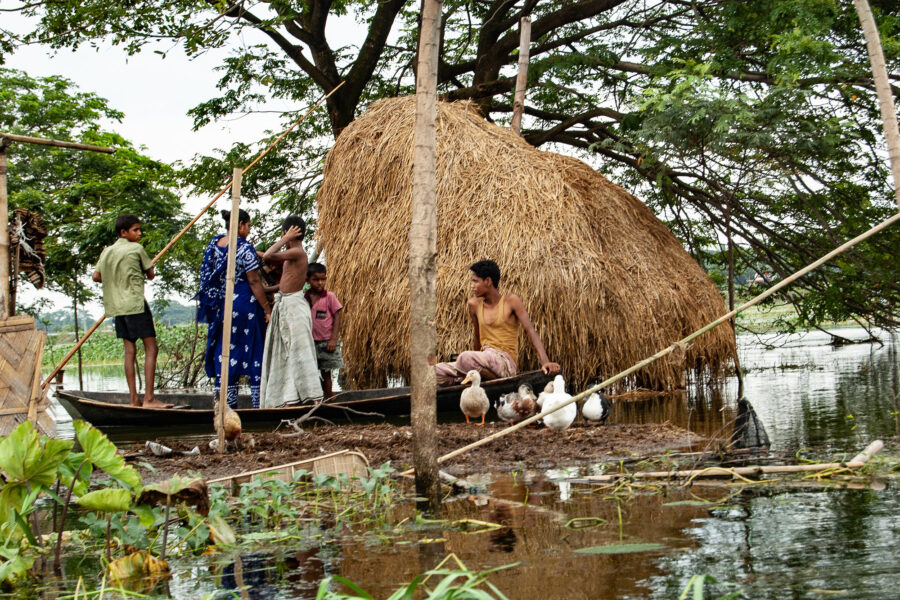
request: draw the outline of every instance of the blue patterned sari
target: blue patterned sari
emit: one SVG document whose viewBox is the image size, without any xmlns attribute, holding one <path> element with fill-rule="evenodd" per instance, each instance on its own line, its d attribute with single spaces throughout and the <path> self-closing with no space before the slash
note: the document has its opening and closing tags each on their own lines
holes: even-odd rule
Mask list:
<svg viewBox="0 0 900 600">
<path fill-rule="evenodd" d="M 233 408 L 237 408 L 238 388 L 238 376 L 249 375 L 252 400 L 254 408 L 259 408 L 259 394 L 265 333 L 265 316 L 262 308 L 253 294 L 246 273 L 260 269 L 254 246 L 243 238 L 238 237 L 235 268 L 235 276 L 227 392 L 228 404 Z M 228 246 L 220 247 L 216 244 L 224 235 L 213 237 L 206 249 L 201 267 L 200 288 L 195 298 L 198 302 L 197 321 L 209 324 L 205 360 L 205 369 L 207 376 L 214 379 L 217 392 L 220 386 L 222 344 Z"/>
</svg>

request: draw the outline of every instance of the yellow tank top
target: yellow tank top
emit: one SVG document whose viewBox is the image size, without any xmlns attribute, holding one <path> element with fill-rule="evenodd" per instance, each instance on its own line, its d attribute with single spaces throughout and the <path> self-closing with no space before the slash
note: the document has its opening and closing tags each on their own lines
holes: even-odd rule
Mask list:
<svg viewBox="0 0 900 600">
<path fill-rule="evenodd" d="M 482 347 L 487 346 L 507 352 L 516 363 L 518 359 L 518 324 L 509 323 L 505 317 L 504 312 L 505 296 L 502 296 L 498 304 L 496 317 L 494 322 L 489 324 L 485 321 L 483 309 L 484 301 L 479 304 L 477 311 L 477 317 L 479 328 L 480 340 Z"/>
</svg>

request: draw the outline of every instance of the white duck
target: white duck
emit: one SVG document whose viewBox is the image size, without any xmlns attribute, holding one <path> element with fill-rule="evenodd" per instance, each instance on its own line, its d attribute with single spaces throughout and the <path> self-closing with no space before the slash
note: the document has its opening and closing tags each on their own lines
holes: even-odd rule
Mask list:
<svg viewBox="0 0 900 600">
<path fill-rule="evenodd" d="M 577 415 L 577 408 L 574 402 L 554 412 L 543 417 L 543 421 L 547 427 L 557 430 L 565 430 L 571 425 Z M 544 398 L 542 408 L 542 412 L 547 412 L 564 403 L 573 397 L 565 392 L 565 383 L 562 375 L 557 375 L 554 380 L 553 385 L 553 392 L 548 394 L 543 392 Z"/>
<path fill-rule="evenodd" d="M 553 385 L 553 381 L 549 381 L 545 386 L 543 391 L 539 394 L 536 401 L 539 408 L 543 409 L 544 400 L 547 395 L 552 394 L 554 390 Z"/>
<path fill-rule="evenodd" d="M 604 424 L 610 413 L 612 405 L 610 401 L 605 395 L 595 392 L 588 396 L 582 407 L 582 414 L 584 418 L 590 421 L 597 421 Z"/>
<path fill-rule="evenodd" d="M 518 387 L 518 392 L 513 392 L 501 396 L 497 404 L 497 411 L 499 418 L 512 424 L 523 420 L 535 414 L 538 410 L 536 399 L 529 385 L 524 383 Z"/>
<path fill-rule="evenodd" d="M 462 382 L 463 384 L 471 382 L 472 386 L 463 390 L 460 397 L 460 408 L 466 418 L 468 424 L 470 417 L 474 418 L 481 417 L 481 422 L 477 425 L 483 425 L 485 416 L 490 407 L 490 403 L 486 393 L 480 386 L 481 380 L 481 376 L 479 372 L 475 370 L 471 370 L 467 374 L 465 378 Z"/>
</svg>

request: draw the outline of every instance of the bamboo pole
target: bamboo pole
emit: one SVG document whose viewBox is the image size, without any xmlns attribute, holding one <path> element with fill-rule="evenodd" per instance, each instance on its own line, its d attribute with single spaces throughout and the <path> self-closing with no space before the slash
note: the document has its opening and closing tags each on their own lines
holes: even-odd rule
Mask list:
<svg viewBox="0 0 900 600">
<path fill-rule="evenodd" d="M 40 331 L 41 341 L 38 348 L 32 382 L 33 380 L 32 388 L 28 402 L 27 420 L 36 425 L 37 420 L 37 409 L 43 392 L 39 385 L 40 379 L 40 374 L 46 336 L 41 330 L 36 331 Z"/>
<path fill-rule="evenodd" d="M 116 152 L 116 149 L 112 148 L 91 145 L 51 139 L 20 135 L 0 132 L 0 139 L 4 138 L 11 141 L 64 148 L 98 152 L 111 154 Z"/>
<path fill-rule="evenodd" d="M 512 119 L 511 128 L 515 133 L 519 134 L 521 129 L 521 123 L 524 110 L 525 91 L 526 91 L 531 34 L 531 20 L 527 17 L 522 17 L 520 21 L 520 42 L 518 62 L 518 71 L 514 96 L 513 114 Z"/>
<path fill-rule="evenodd" d="M 10 315 L 9 303 L 10 293 L 9 250 L 8 198 L 7 185 L 7 175 L 8 165 L 6 151 L 8 144 L 7 140 L 0 138 L 0 320 L 6 320 Z"/>
<path fill-rule="evenodd" d="M 409 233 L 410 340 L 411 425 L 413 432 L 413 463 L 415 467 L 417 496 L 425 499 L 430 513 L 435 514 L 440 510 L 440 482 L 437 461 L 436 383 L 434 366 L 436 361 L 436 298 L 435 283 L 437 254 L 436 179 L 436 94 L 442 0 L 423 0 L 423 10 L 419 38 L 418 66 L 416 72 L 416 109 L 413 158 L 411 222 Z"/>
<path fill-rule="evenodd" d="M 892 174 L 895 187 L 895 199 L 900 210 L 900 136 L 893 97 L 889 81 L 881 42 L 876 23 L 869 4 L 867 0 L 854 0 L 867 46 L 877 95 L 878 97 L 886 141 L 888 147 Z"/>
<path fill-rule="evenodd" d="M 439 457 L 437 462 L 442 463 L 501 437 L 508 435 L 568 405 L 603 389 L 639 370 L 649 364 L 667 355 L 703 334 L 728 321 L 736 315 L 766 299 L 796 280 L 857 244 L 900 220 L 900 212 L 894 215 L 840 246 L 742 305 L 653 355 L 591 388 L 586 389 L 569 400 L 556 406 L 552 409 L 532 416 L 514 425 Z M 412 473 L 411 469 L 404 473 Z"/>
<path fill-rule="evenodd" d="M 687 479 L 699 477 L 732 477 L 755 476 L 769 474 L 801 473 L 816 472 L 843 468 L 854 469 L 864 466 L 872 457 L 884 448 L 882 440 L 875 440 L 865 450 L 848 462 L 837 462 L 799 465 L 735 467 L 730 468 L 720 467 L 710 467 L 702 469 L 679 470 L 673 471 L 653 471 L 630 473 L 617 473 L 605 475 L 583 477 L 571 480 L 570 483 L 607 483 L 623 478 L 630 477 L 636 479 Z"/>
<path fill-rule="evenodd" d="M 224 301 L 220 379 L 220 386 L 218 404 L 218 410 L 216 414 L 216 427 L 218 435 L 218 446 L 217 453 L 225 453 L 225 441 L 224 420 L 230 365 L 230 347 L 234 289 L 234 281 L 239 220 L 240 191 L 242 172 L 239 167 L 235 167 L 233 172 L 232 185 L 232 202 L 228 233 L 228 244 L 226 274 L 226 287 Z"/>
<path fill-rule="evenodd" d="M 241 171 L 243 176 L 254 166 L 276 145 L 291 131 L 302 122 L 315 110 L 319 107 L 345 83 L 342 81 L 301 117 L 296 121 Z M 212 207 L 218 199 L 226 193 L 232 186 L 231 179 L 213 198 L 152 260 L 152 265 L 156 264 L 187 231 Z M 66 364 L 76 352 L 96 330 L 105 319 L 107 315 L 103 314 L 97 321 L 65 356 L 42 383 L 42 388 L 46 388 L 55 376 Z"/>
</svg>

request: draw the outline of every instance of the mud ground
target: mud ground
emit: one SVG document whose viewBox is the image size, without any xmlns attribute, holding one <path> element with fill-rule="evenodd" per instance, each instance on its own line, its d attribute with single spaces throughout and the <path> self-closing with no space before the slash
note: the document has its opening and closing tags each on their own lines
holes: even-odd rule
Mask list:
<svg viewBox="0 0 900 600">
<path fill-rule="evenodd" d="M 397 471 L 407 468 L 412 462 L 412 433 L 410 427 L 385 424 L 367 425 L 309 426 L 301 436 L 285 437 L 280 432 L 244 433 L 242 449 L 229 448 L 226 454 L 217 454 L 207 443 L 214 437 L 179 440 L 157 440 L 176 452 L 170 457 L 155 457 L 145 445 L 136 444 L 120 448 L 132 464 L 149 463 L 156 470 L 141 469 L 145 482 L 160 480 L 175 474 L 201 473 L 207 480 L 297 461 L 344 449 L 358 450 L 366 456 L 371 466 L 376 467 L 389 460 Z M 667 450 L 683 449 L 698 441 L 697 435 L 667 423 L 648 425 L 619 424 L 603 425 L 576 423 L 564 432 L 525 428 L 481 446 L 442 464 L 443 470 L 460 477 L 477 473 L 502 472 L 525 468 L 548 468 L 589 464 L 663 453 Z M 506 428 L 505 424 L 489 423 L 482 427 L 460 423 L 438 425 L 438 453 L 442 455 Z M 180 453 L 192 450 L 195 445 L 199 447 L 200 455 L 186 456 Z M 252 435 L 253 445 L 247 442 Z"/>
</svg>

